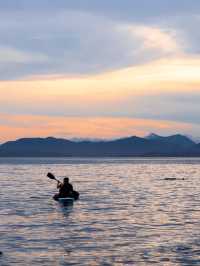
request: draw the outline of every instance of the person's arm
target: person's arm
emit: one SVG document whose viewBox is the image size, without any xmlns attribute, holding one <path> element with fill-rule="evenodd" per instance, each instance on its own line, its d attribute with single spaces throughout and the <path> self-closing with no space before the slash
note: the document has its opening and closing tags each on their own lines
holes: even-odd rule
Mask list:
<svg viewBox="0 0 200 266">
<path fill-rule="evenodd" d="M 57 183 L 57 187 L 58 189 L 62 187 L 62 184 L 59 180 Z"/>
</svg>

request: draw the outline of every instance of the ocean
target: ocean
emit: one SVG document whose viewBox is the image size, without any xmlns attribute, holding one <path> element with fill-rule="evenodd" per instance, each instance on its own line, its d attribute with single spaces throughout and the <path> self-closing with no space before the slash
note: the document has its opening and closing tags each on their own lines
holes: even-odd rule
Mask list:
<svg viewBox="0 0 200 266">
<path fill-rule="evenodd" d="M 114 265 L 118 266 L 127 265 L 147 266 L 152 265 L 170 266 L 181 265 L 200 265 L 200 159 L 190 158 L 128 158 L 78 159 L 55 158 L 0 158 L 0 252 L 0 266 L 18 265 L 22 266 L 35 265 L 39 266 L 76 265 L 94 266 L 98 265 L 107 266 Z M 46 177 L 47 172 L 53 172 L 61 181 L 64 176 L 68 176 L 75 189 L 80 192 L 80 200 L 69 206 L 63 206 L 51 198 L 57 192 L 56 182 Z M 172 177 L 177 180 L 165 180 Z"/>
</svg>

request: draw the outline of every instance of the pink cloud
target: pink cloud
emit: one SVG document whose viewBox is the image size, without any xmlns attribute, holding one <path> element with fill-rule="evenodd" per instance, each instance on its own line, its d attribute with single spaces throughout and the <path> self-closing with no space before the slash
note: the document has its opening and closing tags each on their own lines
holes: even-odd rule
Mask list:
<svg viewBox="0 0 200 266">
<path fill-rule="evenodd" d="M 124 118 L 117 117 L 117 118 L 110 117 L 106 118 L 100 117 L 83 117 L 85 118 L 77 117 L 63 117 L 57 116 L 58 117 L 27 115 L 10 115 L 2 114 L 0 117 L 0 141 L 12 140 L 23 137 L 44 137 L 51 136 L 67 138 L 79 137 L 90 138 L 116 138 L 134 135 L 143 136 L 152 131 L 161 134 L 171 134 L 179 132 L 189 133 L 193 125 L 184 123 L 179 123 L 168 121 L 163 121 L 146 119 Z"/>
</svg>

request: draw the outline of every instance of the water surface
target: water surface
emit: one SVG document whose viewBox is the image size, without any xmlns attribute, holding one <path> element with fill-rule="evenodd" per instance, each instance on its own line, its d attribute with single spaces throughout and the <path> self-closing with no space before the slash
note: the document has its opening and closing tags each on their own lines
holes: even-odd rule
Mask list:
<svg viewBox="0 0 200 266">
<path fill-rule="evenodd" d="M 167 265 L 200 265 L 200 159 L 179 159 L 173 158 L 143 159 L 139 158 L 129 159 L 53 159 L 13 158 L 7 159 L 1 158 L 0 165 L 0 249 L 4 253 L 0 258 L 0 265 L 4 266 L 15 265 L 25 266 L 30 265 L 106 265 Z M 72 206 L 63 206 L 52 200 L 52 195 L 57 191 L 55 182 L 46 178 L 46 173 L 50 171 L 61 177 L 66 175 L 70 176 L 76 190 L 80 191 L 81 199 Z M 166 181 L 165 178 L 174 178 L 178 179 L 174 181 Z"/>
</svg>

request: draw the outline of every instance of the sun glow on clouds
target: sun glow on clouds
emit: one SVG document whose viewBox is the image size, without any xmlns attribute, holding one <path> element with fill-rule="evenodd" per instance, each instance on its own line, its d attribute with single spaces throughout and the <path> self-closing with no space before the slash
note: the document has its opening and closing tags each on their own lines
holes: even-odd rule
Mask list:
<svg viewBox="0 0 200 266">
<path fill-rule="evenodd" d="M 146 57 L 153 55 L 154 60 L 146 60 L 149 62 L 98 74 L 78 75 L 69 76 L 64 74 L 44 76 L 30 76 L 20 80 L 12 81 L 0 81 L 0 88 L 1 95 L 0 102 L 0 141 L 22 137 L 52 136 L 69 138 L 78 137 L 114 138 L 131 135 L 144 135 L 151 131 L 159 133 L 169 134 L 178 132 L 189 133 L 193 130 L 200 133 L 200 128 L 197 124 L 179 119 L 179 116 L 175 117 L 171 110 L 178 107 L 187 111 L 186 103 L 179 102 L 174 105 L 166 101 L 162 103 L 161 98 L 166 94 L 175 95 L 181 97 L 190 93 L 199 93 L 200 79 L 200 57 L 186 55 L 182 46 L 178 42 L 176 34 L 172 31 L 166 31 L 160 28 L 137 25 L 123 25 L 117 30 L 127 32 L 133 39 L 133 44 L 136 39 L 141 39 L 141 49 L 132 52 L 133 58 L 135 52 L 146 53 Z M 31 54 L 12 49 L 0 48 L 0 56 L 2 51 L 6 52 L 0 59 L 0 64 L 6 55 L 9 62 L 27 63 L 32 60 L 43 62 L 48 59 L 39 53 L 35 56 Z M 159 116 L 155 105 L 160 106 L 159 113 L 163 111 L 170 116 Z M 188 106 L 188 110 L 196 111 L 195 107 Z M 156 57 L 159 52 L 161 56 Z M 152 105 L 154 109 L 150 110 Z"/>
<path fill-rule="evenodd" d="M 42 98 L 47 101 L 55 98 L 56 97 L 69 97 L 69 99 L 77 99 L 76 97 L 82 96 L 90 102 L 91 101 L 100 99 L 109 100 L 109 102 L 112 98 L 129 97 L 125 93 L 130 93 L 136 95 L 150 90 L 154 91 L 155 89 L 161 92 L 166 88 L 166 82 L 168 86 L 168 90 L 175 89 L 173 84 L 188 85 L 187 90 L 193 88 L 193 84 L 200 84 L 200 78 L 199 74 L 200 68 L 200 57 L 192 57 L 185 56 L 181 57 L 170 57 L 172 58 L 158 60 L 148 64 L 127 68 L 120 70 L 105 73 L 97 75 L 70 77 L 62 75 L 41 77 L 35 77 L 23 80 L 13 81 L 0 81 L 1 97 L 9 97 L 8 92 L 9 90 L 12 96 L 18 99 L 19 101 L 25 99 Z M 183 86 L 178 86 L 176 90 L 182 90 Z"/>
<path fill-rule="evenodd" d="M 51 136 L 70 138 L 75 137 L 82 137 L 113 138 L 131 135 L 144 135 L 151 131 L 163 134 L 181 132 L 189 133 L 193 130 L 200 131 L 199 126 L 191 123 L 184 123 L 178 120 L 173 122 L 165 119 L 145 119 L 144 117 L 136 115 L 138 106 L 136 103 L 140 102 L 140 98 L 145 99 L 149 102 L 151 101 L 150 96 L 156 93 L 158 97 L 164 93 L 171 92 L 182 95 L 185 92 L 199 91 L 200 79 L 199 75 L 200 63 L 200 58 L 194 58 L 184 56 L 180 58 L 175 57 L 156 61 L 152 63 L 97 75 L 78 77 L 68 77 L 62 76 L 37 78 L 36 77 L 25 80 L 11 81 L 4 81 L 0 82 L 0 89 L 1 93 L 0 104 L 0 112 L 8 114 L 0 116 L 0 141 L 22 137 Z M 126 103 L 132 99 L 129 107 Z M 123 115 L 124 109 L 127 112 Z M 19 115 L 13 114 L 15 111 Z M 169 104 L 168 109 L 172 107 Z"/>
<path fill-rule="evenodd" d="M 129 32 L 133 37 L 134 40 L 136 36 L 142 40 L 141 51 L 139 52 L 144 52 L 147 50 L 154 50 L 157 52 L 162 52 L 165 54 L 179 54 L 182 52 L 182 48 L 178 43 L 175 32 L 169 31 L 164 30 L 157 27 L 153 27 L 140 25 L 135 26 L 131 25 L 125 26 L 127 25 L 120 27 L 124 30 Z"/>
<path fill-rule="evenodd" d="M 132 1 L 111 1 L 99 4 L 78 5 L 73 1 L 37 1 L 20 1 L 21 5 L 9 4 L 0 11 L 1 18 L 0 33 L 0 102 L 0 141 L 22 137 L 40 136 L 45 137 L 50 135 L 58 137 L 92 137 L 109 138 L 133 135 L 144 135 L 151 131 L 164 134 L 181 133 L 200 135 L 199 116 L 200 86 L 200 69 L 199 36 L 196 26 L 199 22 L 198 11 L 200 6 L 198 1 L 192 1 L 187 6 L 180 1 L 164 4 L 164 1 L 146 1 L 136 4 Z"/>
<path fill-rule="evenodd" d="M 176 133 L 177 128 L 183 132 L 191 128 L 191 125 L 184 123 L 178 123 L 167 121 L 159 121 L 147 119 L 140 119 L 104 117 L 91 118 L 81 117 L 55 117 L 43 116 L 21 115 L 11 115 L 1 114 L 0 119 L 1 123 L 0 128 L 0 142 L 8 140 L 13 140 L 22 137 L 42 137 L 53 136 L 67 138 L 79 137 L 90 138 L 104 138 L 108 139 L 113 138 L 119 138 L 123 136 L 128 136 L 137 135 L 142 136 L 147 134 L 148 132 L 156 129 L 160 133 Z"/>
</svg>

